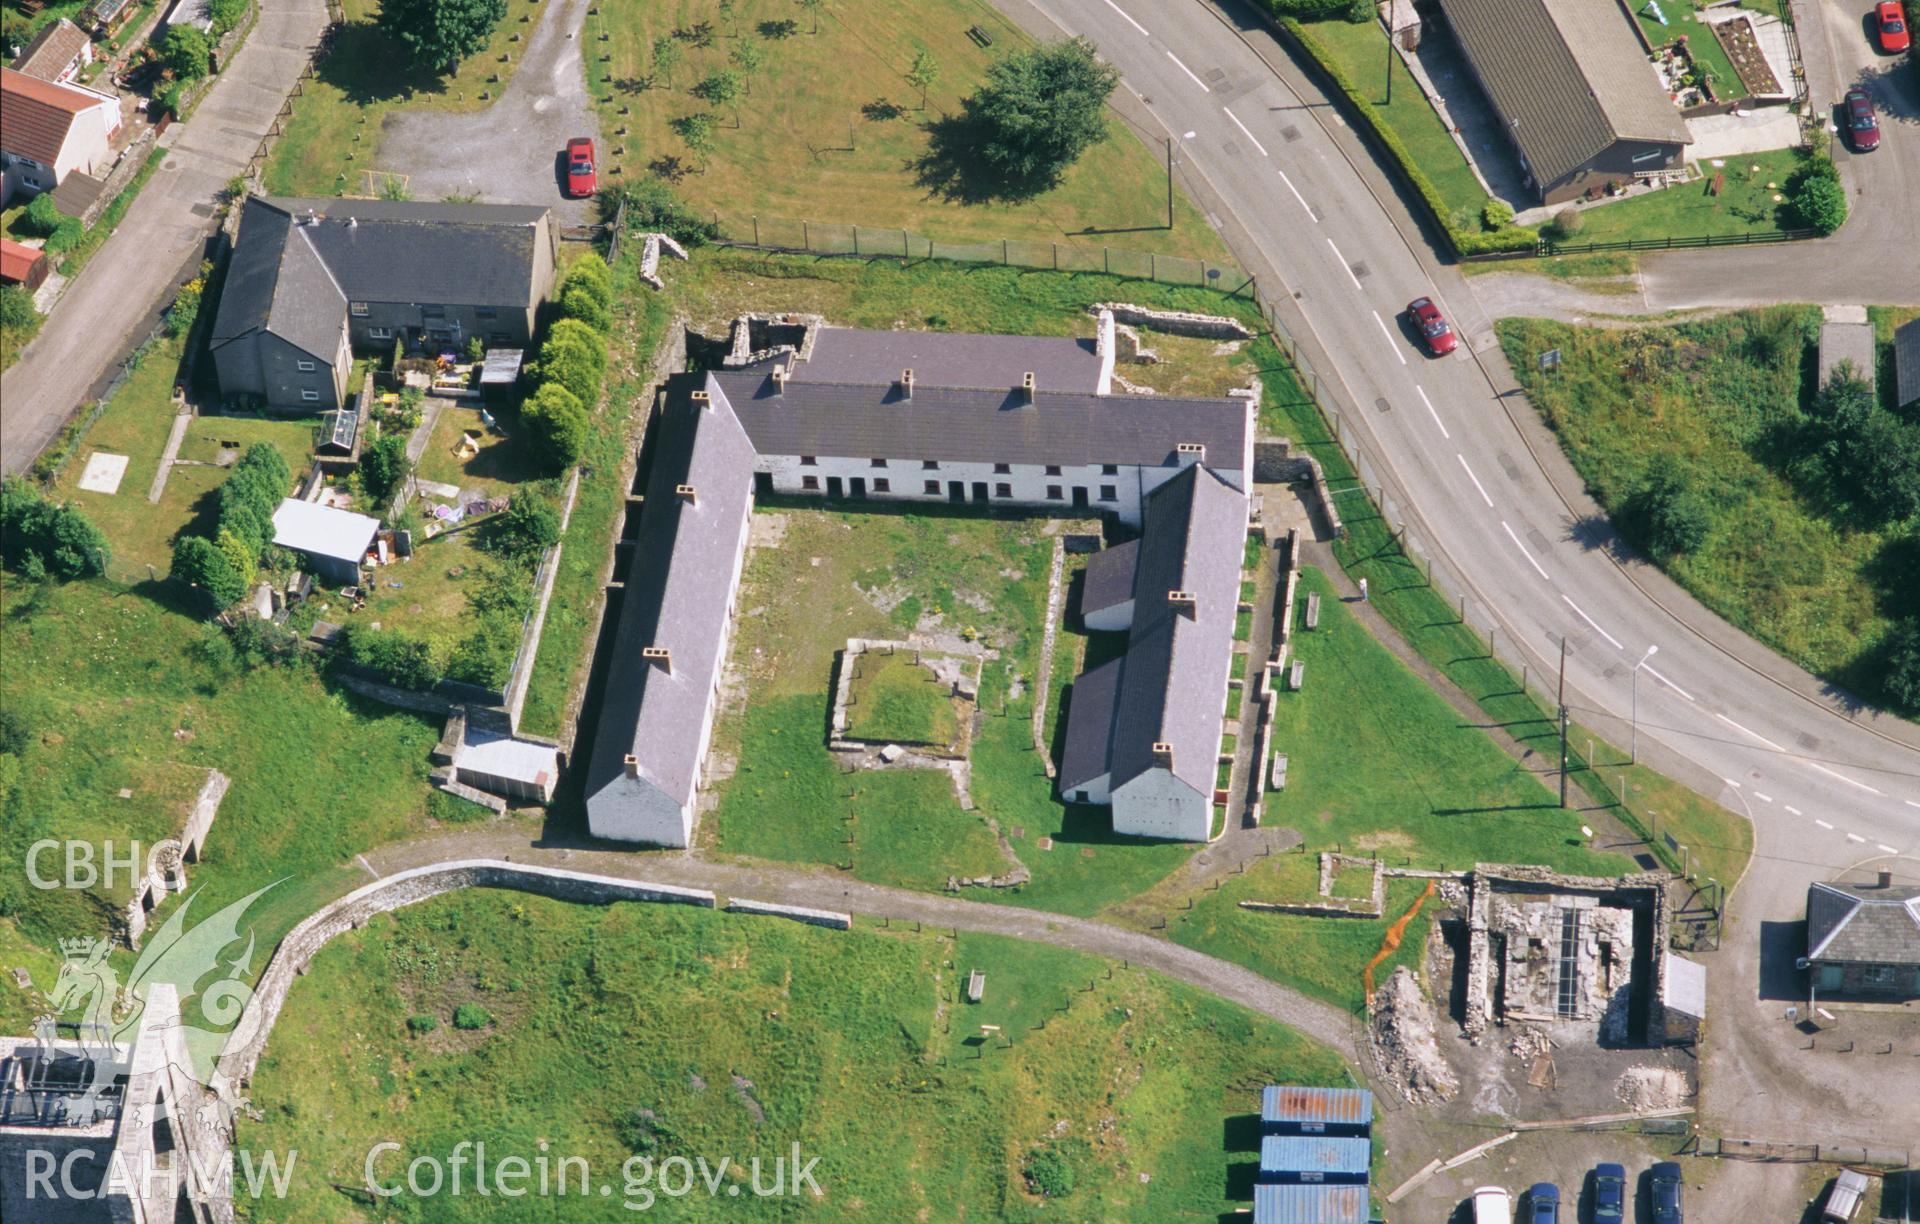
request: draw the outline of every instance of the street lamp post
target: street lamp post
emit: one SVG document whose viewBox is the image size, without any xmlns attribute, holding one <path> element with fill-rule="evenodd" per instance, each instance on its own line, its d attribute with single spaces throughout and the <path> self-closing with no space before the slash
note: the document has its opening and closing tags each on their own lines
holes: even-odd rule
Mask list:
<svg viewBox="0 0 1920 1224">
<path fill-rule="evenodd" d="M 1641 670 L 1658 649 L 1657 645 L 1650 645 L 1640 661 L 1635 666 L 1631 673 L 1630 684 L 1631 707 L 1630 722 L 1630 764 L 1637 764 L 1637 677 Z"/>
<path fill-rule="evenodd" d="M 1397 16 L 1397 0 L 1390 0 L 1387 37 L 1386 74 L 1386 104 L 1390 106 L 1392 101 L 1394 45 L 1394 27 Z"/>
</svg>

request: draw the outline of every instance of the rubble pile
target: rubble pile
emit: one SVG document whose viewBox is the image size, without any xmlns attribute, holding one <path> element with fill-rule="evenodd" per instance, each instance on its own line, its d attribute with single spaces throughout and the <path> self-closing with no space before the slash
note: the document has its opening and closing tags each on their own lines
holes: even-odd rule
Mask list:
<svg viewBox="0 0 1920 1224">
<path fill-rule="evenodd" d="M 1458 1080 L 1439 1049 L 1435 1034 L 1435 1017 L 1431 1004 L 1410 969 L 1398 967 L 1375 994 L 1371 1040 L 1377 1064 L 1384 1079 L 1394 1084 L 1412 1104 L 1429 1104 L 1451 1100 L 1458 1092 Z"/>
<path fill-rule="evenodd" d="M 1630 1068 L 1616 1082 L 1615 1091 L 1620 1100 L 1634 1112 L 1642 1112 L 1675 1108 L 1685 1105 L 1690 1094 L 1686 1073 L 1678 1068 L 1644 1065 Z"/>
</svg>

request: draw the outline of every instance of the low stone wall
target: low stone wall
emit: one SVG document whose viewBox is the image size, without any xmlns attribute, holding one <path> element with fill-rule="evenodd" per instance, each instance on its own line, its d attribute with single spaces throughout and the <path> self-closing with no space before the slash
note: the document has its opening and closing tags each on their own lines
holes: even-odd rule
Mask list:
<svg viewBox="0 0 1920 1224">
<path fill-rule="evenodd" d="M 841 930 L 850 930 L 852 926 L 851 914 L 744 899 L 730 899 L 725 907 L 726 911 L 747 914 L 781 917 L 807 924 Z"/>
<path fill-rule="evenodd" d="M 160 905 L 170 892 L 184 892 L 187 884 L 186 864 L 199 861 L 203 854 L 206 838 L 231 780 L 218 770 L 208 769 L 207 777 L 179 831 L 169 840 L 154 845 L 146 864 L 147 874 L 137 881 L 125 911 L 128 946 L 137 950 L 144 935 L 149 913 Z"/>
<path fill-rule="evenodd" d="M 1109 311 L 1117 324 L 1146 327 L 1171 334 L 1219 340 L 1244 340 L 1252 338 L 1253 332 L 1237 319 L 1191 312 L 1158 310 L 1130 303 L 1097 303 L 1088 307 L 1088 312 L 1097 316 Z"/>
<path fill-rule="evenodd" d="M 713 892 L 491 860 L 469 860 L 436 864 L 396 874 L 363 887 L 327 905 L 297 925 L 279 942 L 219 1060 L 217 1078 L 243 1087 L 250 1080 L 294 980 L 333 936 L 363 926 L 369 918 L 463 888 L 480 887 L 511 889 L 581 904 L 606 904 L 625 901 L 689 904 L 713 909 L 717 901 Z"/>
<path fill-rule="evenodd" d="M 1031 722 L 1032 742 L 1050 782 L 1055 779 L 1057 771 L 1045 734 L 1045 717 L 1048 707 L 1057 632 L 1063 613 L 1065 542 L 1059 535 L 1053 541 L 1047 610 L 1038 674 L 1035 678 L 1035 695 Z"/>
</svg>

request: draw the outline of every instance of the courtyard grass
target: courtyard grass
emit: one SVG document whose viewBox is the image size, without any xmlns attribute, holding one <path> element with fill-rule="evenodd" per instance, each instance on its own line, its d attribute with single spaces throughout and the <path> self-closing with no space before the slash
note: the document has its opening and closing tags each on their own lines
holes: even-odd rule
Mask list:
<svg viewBox="0 0 1920 1224">
<path fill-rule="evenodd" d="M 526 445 L 516 408 L 450 401 L 443 406 L 414 472 L 420 479 L 448 485 L 489 498 L 511 495 L 518 487 L 539 481 L 548 475 Z M 478 449 L 472 456 L 461 459 L 458 446 L 465 435 L 478 439 Z M 481 420 L 483 410 L 496 417 L 496 424 L 490 427 Z"/>
<path fill-rule="evenodd" d="M 1192 203 L 1179 194 L 1169 230 L 1163 160 L 1109 110 L 1107 140 L 1089 149 L 1054 187 L 1029 200 L 981 199 L 968 182 L 968 152 L 933 156 L 930 126 L 954 116 L 994 62 L 1030 41 L 1023 31 L 989 6 L 966 0 L 854 0 L 806 12 L 787 0 L 740 0 L 725 17 L 715 0 L 673 0 L 659 5 L 601 4 L 584 27 L 588 78 L 606 134 L 602 180 L 665 172 L 697 210 L 719 213 L 732 234 L 749 234 L 756 216 L 769 233 L 780 218 L 781 241 L 802 241 L 801 221 L 908 230 L 944 241 L 1030 240 L 1098 250 L 1104 246 L 1229 262 L 1224 246 Z M 746 95 L 726 106 L 712 107 L 689 92 L 744 47 L 755 47 L 765 64 L 745 78 Z M 675 119 L 711 112 L 718 121 L 709 152 L 691 150 L 672 127 Z M 904 78 L 918 51 L 930 52 L 940 73 L 925 100 Z M 656 73 L 651 48 L 663 36 L 679 47 L 683 61 L 668 73 Z M 971 28 L 984 30 L 994 45 L 982 49 L 968 35 Z M 710 27 L 703 47 L 697 29 Z"/>
<path fill-rule="evenodd" d="M 1736 236 L 1744 233 L 1771 234 L 1794 228 L 1799 224 L 1790 207 L 1776 197 L 1784 196 L 1787 180 L 1802 163 L 1802 154 L 1788 148 L 1721 159 L 1700 164 L 1703 177 L 1630 198 L 1581 210 L 1581 231 L 1564 245 L 1577 249 L 1590 242 Z M 1717 196 L 1709 191 L 1716 175 L 1724 175 L 1723 189 Z"/>
<path fill-rule="evenodd" d="M 1643 546 L 1630 505 L 1656 464 L 1677 464 L 1689 482 L 1711 489 L 1707 540 L 1693 551 L 1660 562 L 1666 571 L 1717 614 L 1814 672 L 1872 699 L 1880 690 L 1874 663 L 1876 645 L 1898 617 L 1913 607 L 1920 535 L 1913 524 L 1862 530 L 1798 485 L 1791 472 L 1798 457 L 1792 438 L 1805 388 L 1805 364 L 1820 316 L 1813 307 L 1778 307 L 1695 322 L 1621 330 L 1585 329 L 1534 319 L 1504 319 L 1496 325 L 1509 360 L 1588 487 L 1624 534 Z M 1534 369 L 1537 352 L 1560 348 L 1562 368 L 1545 378 Z"/>
<path fill-rule="evenodd" d="M 1300 28 L 1356 86 L 1355 104 L 1370 107 L 1374 120 L 1397 134 L 1449 210 L 1453 227 L 1464 231 L 1478 231 L 1482 226 L 1481 210 L 1491 199 L 1417 82 L 1389 49 L 1386 33 L 1379 20 L 1371 19 L 1356 24 L 1337 19 L 1305 23 Z M 1387 100 L 1387 71 L 1396 75 L 1390 104 Z"/>
<path fill-rule="evenodd" d="M 929 668 L 905 651 L 884 654 L 868 651 L 860 656 L 849 689 L 848 736 L 868 741 L 953 746 L 960 732 L 955 699 Z"/>
<path fill-rule="evenodd" d="M 379 166 L 376 161 L 383 119 L 398 109 L 479 110 L 490 104 L 479 95 L 488 90 L 497 98 L 518 65 L 534 25 L 547 8 L 536 0 L 511 0 L 484 50 L 463 60 L 455 72 L 441 73 L 417 67 L 403 47 L 377 26 L 378 0 L 344 0 L 345 21 L 314 78 L 303 83 L 294 111 L 274 145 L 261 176 L 267 194 L 296 196 L 377 195 L 387 174 L 404 187 L 405 168 Z M 383 172 L 383 182 L 368 182 L 368 171 Z"/>
<path fill-rule="evenodd" d="M 625 904 L 596 908 L 479 890 L 430 900 L 338 937 L 295 984 L 251 1089 L 262 1119 L 240 1131 L 242 1148 L 301 1152 L 287 1197 L 252 1203 L 257 1220 L 346 1221 L 365 1217 L 359 1193 L 368 1151 L 385 1139 L 403 1146 L 376 1169 L 384 1182 L 417 1155 L 447 1156 L 457 1141 L 485 1142 L 489 1156 L 582 1157 L 613 1194 L 519 1199 L 516 1219 L 627 1219 L 642 1200 L 614 1173 L 630 1155 L 731 1157 L 729 1218 L 930 1218 L 1055 1219 L 1212 1219 L 1247 1205 L 1257 1151 L 1257 1090 L 1262 1083 L 1350 1084 L 1336 1056 L 1264 1018 L 1162 978 L 1050 946 L 968 934 L 956 939 L 859 924 L 851 934 L 674 906 Z M 788 1154 L 795 1143 L 816 1165 L 820 1197 L 762 1198 L 751 1194 L 745 1161 Z M 1020 1170 L 1032 1150 L 1054 1146 L 1075 1172 L 1073 1192 L 1051 1202 L 1029 1194 Z M 434 1219 L 491 1219 L 494 1199 L 442 1195 L 430 1201 Z M 708 1219 L 718 1212 L 702 1191 L 653 1203 L 669 1219 Z M 477 1031 L 449 1027 L 461 1004 L 481 1006 L 491 1020 Z M 961 1002 L 968 972 L 986 972 L 983 1003 Z M 408 1030 L 413 1015 L 438 1022 L 422 1036 Z M 425 1209 L 425 1199 L 396 1200 L 403 1214 Z"/>
</svg>

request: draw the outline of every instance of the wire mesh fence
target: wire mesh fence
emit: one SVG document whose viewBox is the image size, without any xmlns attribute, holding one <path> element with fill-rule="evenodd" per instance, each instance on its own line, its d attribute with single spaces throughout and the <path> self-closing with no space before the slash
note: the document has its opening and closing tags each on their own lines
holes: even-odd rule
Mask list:
<svg viewBox="0 0 1920 1224">
<path fill-rule="evenodd" d="M 910 229 L 752 215 L 739 217 L 712 213 L 720 242 L 730 246 L 817 255 L 918 260 L 934 259 L 1071 272 L 1099 273 L 1166 284 L 1209 288 L 1251 299 L 1256 288 L 1252 277 L 1237 265 L 1168 254 L 1121 249 L 1081 242 L 1058 242 L 1008 238 L 948 240 L 915 233 Z"/>
</svg>

